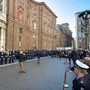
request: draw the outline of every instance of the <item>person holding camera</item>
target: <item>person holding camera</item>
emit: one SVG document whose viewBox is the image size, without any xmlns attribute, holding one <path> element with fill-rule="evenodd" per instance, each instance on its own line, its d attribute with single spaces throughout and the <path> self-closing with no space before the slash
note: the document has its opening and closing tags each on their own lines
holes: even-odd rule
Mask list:
<svg viewBox="0 0 90 90">
<path fill-rule="evenodd" d="M 18 60 L 19 58 L 19 73 L 25 73 L 24 67 L 25 55 L 23 51 L 21 50 L 19 53 Z"/>
</svg>

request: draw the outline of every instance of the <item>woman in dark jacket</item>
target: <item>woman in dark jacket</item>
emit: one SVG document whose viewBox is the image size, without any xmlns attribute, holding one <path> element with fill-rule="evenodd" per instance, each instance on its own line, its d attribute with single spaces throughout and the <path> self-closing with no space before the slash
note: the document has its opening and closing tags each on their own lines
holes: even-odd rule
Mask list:
<svg viewBox="0 0 90 90">
<path fill-rule="evenodd" d="M 20 50 L 19 55 L 19 72 L 21 73 L 25 73 L 24 66 L 24 65 L 25 57 L 24 59 L 25 56 L 22 50 L 21 52 Z"/>
</svg>

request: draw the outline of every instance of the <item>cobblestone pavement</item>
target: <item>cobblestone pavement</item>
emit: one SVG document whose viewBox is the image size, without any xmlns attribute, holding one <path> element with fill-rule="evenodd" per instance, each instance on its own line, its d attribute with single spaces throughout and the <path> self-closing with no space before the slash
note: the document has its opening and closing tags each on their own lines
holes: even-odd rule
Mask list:
<svg viewBox="0 0 90 90">
<path fill-rule="evenodd" d="M 65 60 L 66 59 L 59 60 L 61 59 L 55 58 L 48 57 L 41 59 L 41 64 L 35 64 L 38 62 L 35 60 L 29 62 L 25 62 L 25 67 L 26 73 L 19 73 L 19 69 L 18 64 L 11 65 L 2 67 L 0 67 L 0 90 L 63 90 L 64 74 L 66 68 L 67 70 L 68 64 L 64 64 Z M 64 90 L 71 90 L 72 85 L 72 81 L 74 78 L 74 73 L 72 72 L 67 72 L 67 83 L 69 84 L 69 88 L 65 88 Z"/>
</svg>

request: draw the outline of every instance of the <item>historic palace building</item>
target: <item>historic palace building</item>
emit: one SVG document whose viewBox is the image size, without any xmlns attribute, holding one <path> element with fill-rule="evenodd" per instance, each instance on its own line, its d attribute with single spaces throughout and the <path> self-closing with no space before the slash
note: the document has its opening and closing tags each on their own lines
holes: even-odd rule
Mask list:
<svg viewBox="0 0 90 90">
<path fill-rule="evenodd" d="M 3 50 L 1 51 L 5 50 L 6 40 L 6 22 L 7 24 L 6 15 L 7 17 L 6 12 L 6 0 L 0 0 L 0 50 Z"/>
<path fill-rule="evenodd" d="M 56 47 L 55 43 L 56 25 L 56 19 L 57 17 L 51 9 L 43 2 L 37 2 L 33 0 L 0 0 L 0 44 L 0 50 L 25 50 L 34 49 L 32 50 L 41 49 L 55 49 Z M 2 6 L 2 10 L 1 8 Z"/>
</svg>

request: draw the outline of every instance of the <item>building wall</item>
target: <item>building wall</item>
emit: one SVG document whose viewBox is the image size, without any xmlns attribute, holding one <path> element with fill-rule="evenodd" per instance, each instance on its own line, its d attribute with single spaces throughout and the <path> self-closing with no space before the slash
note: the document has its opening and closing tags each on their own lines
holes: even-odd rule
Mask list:
<svg viewBox="0 0 90 90">
<path fill-rule="evenodd" d="M 7 3 L 6 5 L 6 0 L 2 0 L 1 2 L 0 0 L 0 51 L 4 51 L 5 50 L 6 42 L 5 43 L 6 39 L 6 26 L 7 28 L 6 23 L 7 23 L 6 18 L 7 14 L 6 16 L 6 9 Z"/>
<path fill-rule="evenodd" d="M 85 33 L 86 32 L 85 25 L 83 24 L 85 24 L 83 20 L 79 17 L 78 17 L 81 12 L 79 12 L 75 13 L 76 18 L 75 16 L 76 20 L 76 48 L 81 48 L 85 49 L 86 48 L 86 44 Z M 89 46 L 90 42 L 90 38 L 89 40 L 90 36 L 90 20 L 89 18 L 88 26 L 87 27 L 89 28 L 87 28 L 89 32 L 88 35 L 88 40 L 89 50 L 90 48 L 90 44 Z M 90 15 L 89 14 L 89 16 L 90 16 Z"/>
<path fill-rule="evenodd" d="M 59 24 L 57 24 L 57 28 L 55 29 L 57 29 L 56 36 L 56 47 L 72 47 L 72 42 L 73 38 L 72 37 L 72 33 L 70 29 L 69 31 L 69 24 L 67 23 L 65 23 L 61 25 Z"/>
<path fill-rule="evenodd" d="M 53 49 L 56 47 L 52 45 L 56 44 L 55 43 L 55 39 L 54 35 L 55 37 L 56 25 L 56 18 L 57 18 L 56 16 L 48 6 L 43 2 L 38 2 L 31 0 L 8 0 L 8 9 L 7 11 L 8 15 L 7 19 L 8 23 L 7 32 L 7 37 L 6 50 L 20 50 L 24 49 L 22 50 L 29 49 Z M 45 16 L 46 14 L 46 18 L 45 20 Z M 50 18 L 50 19 L 47 18 L 51 17 Z"/>
</svg>

